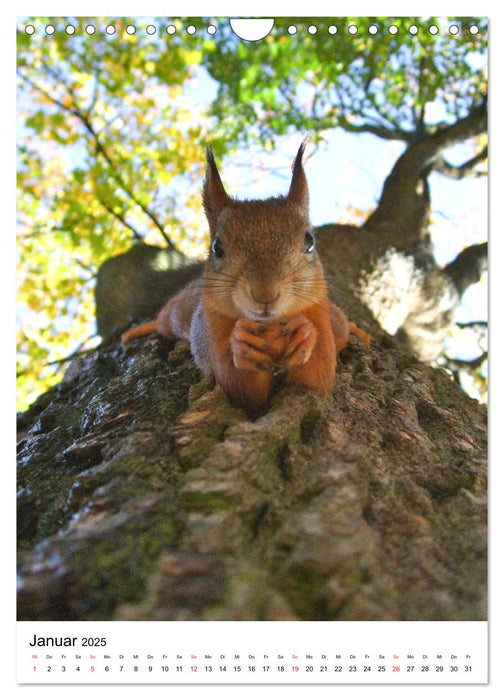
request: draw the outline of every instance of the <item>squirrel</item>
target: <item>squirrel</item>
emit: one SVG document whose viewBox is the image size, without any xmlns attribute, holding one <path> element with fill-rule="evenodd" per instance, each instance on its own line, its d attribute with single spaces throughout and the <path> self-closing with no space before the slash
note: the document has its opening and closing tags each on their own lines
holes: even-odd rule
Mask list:
<svg viewBox="0 0 504 700">
<path fill-rule="evenodd" d="M 292 176 L 288 194 L 261 200 L 239 200 L 229 196 L 223 185 L 211 147 L 207 146 L 207 161 L 202 200 L 210 232 L 210 248 L 202 276 L 190 282 L 166 303 L 154 321 L 131 329 L 121 336 L 123 347 L 135 338 L 157 332 L 169 338 L 180 338 L 188 341 L 196 364 L 205 375 L 213 374 L 232 402 L 250 412 L 261 410 L 268 402 L 276 376 L 281 375 L 284 381 L 311 389 L 321 394 L 328 394 L 334 383 L 337 353 L 347 345 L 350 333 L 357 334 L 368 348 L 371 335 L 347 320 L 343 311 L 330 300 L 323 268 L 316 250 L 314 233 L 310 223 L 308 185 L 302 163 L 306 138 L 299 148 L 292 166 Z"/>
</svg>

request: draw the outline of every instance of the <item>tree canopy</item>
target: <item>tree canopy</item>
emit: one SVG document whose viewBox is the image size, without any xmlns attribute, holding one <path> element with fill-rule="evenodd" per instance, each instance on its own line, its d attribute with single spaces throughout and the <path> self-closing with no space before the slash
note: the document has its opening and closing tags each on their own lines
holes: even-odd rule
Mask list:
<svg viewBox="0 0 504 700">
<path fill-rule="evenodd" d="M 468 118 L 486 99 L 486 21 L 481 18 L 332 18 L 280 18 L 265 41 L 240 42 L 225 19 L 26 18 L 18 28 L 18 297 L 19 301 L 18 364 L 21 409 L 61 376 L 60 359 L 95 341 L 93 291 L 97 269 L 110 256 L 127 250 L 134 241 L 154 242 L 193 257 L 203 254 L 207 235 L 200 204 L 204 144 L 210 139 L 218 156 L 250 143 L 260 143 L 270 148 L 285 134 L 312 131 L 316 141 L 337 127 L 412 145 Z M 487 144 L 478 132 L 466 162 L 453 163 L 437 154 L 433 169 L 455 178 L 481 172 Z"/>
<path fill-rule="evenodd" d="M 254 44 L 241 42 L 230 32 L 216 39 L 205 63 L 211 74 L 219 83 L 219 92 L 212 109 L 227 136 L 234 139 L 273 138 L 292 129 L 319 132 L 338 127 L 357 133 L 369 132 L 381 138 L 410 143 L 466 115 L 486 94 L 486 64 L 484 60 L 486 22 L 479 20 L 422 20 L 420 26 L 415 19 L 404 18 L 356 18 L 334 19 L 280 18 L 265 41 Z"/>
</svg>

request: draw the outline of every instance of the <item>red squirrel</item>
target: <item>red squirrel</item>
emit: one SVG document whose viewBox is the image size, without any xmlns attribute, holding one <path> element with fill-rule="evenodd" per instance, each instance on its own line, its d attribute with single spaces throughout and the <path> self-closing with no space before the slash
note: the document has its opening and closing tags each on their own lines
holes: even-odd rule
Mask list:
<svg viewBox="0 0 504 700">
<path fill-rule="evenodd" d="M 133 328 L 122 335 L 122 344 L 126 345 L 134 338 L 156 332 L 170 338 L 182 338 L 189 341 L 195 362 L 205 375 L 213 374 L 235 405 L 254 411 L 265 406 L 270 395 L 275 375 L 282 374 L 286 382 L 309 388 L 321 394 L 329 393 L 333 385 L 336 367 L 336 354 L 347 345 L 350 332 L 358 335 L 368 347 L 371 335 L 348 322 L 342 310 L 329 300 L 323 268 L 315 248 L 315 238 L 309 218 L 309 198 L 307 181 L 302 163 L 306 141 L 301 144 L 292 167 L 292 177 L 288 194 L 263 200 L 237 200 L 227 194 L 216 165 L 211 147 L 207 146 L 207 164 L 203 190 L 203 204 L 210 231 L 210 248 L 202 277 L 192 281 L 166 303 L 155 321 Z"/>
</svg>

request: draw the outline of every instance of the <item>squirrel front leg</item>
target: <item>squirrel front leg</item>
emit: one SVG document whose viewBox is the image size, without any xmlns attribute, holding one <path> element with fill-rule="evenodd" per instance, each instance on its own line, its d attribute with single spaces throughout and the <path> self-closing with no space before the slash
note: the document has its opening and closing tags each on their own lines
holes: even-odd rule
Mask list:
<svg viewBox="0 0 504 700">
<path fill-rule="evenodd" d="M 221 315 L 213 314 L 210 322 L 206 320 L 212 367 L 216 380 L 226 392 L 234 404 L 244 408 L 248 411 L 253 411 L 263 407 L 267 403 L 273 380 L 274 360 L 271 356 L 272 347 L 258 335 L 254 335 L 254 323 L 243 319 L 237 321 Z"/>
<path fill-rule="evenodd" d="M 331 325 L 335 341 L 336 351 L 339 352 L 347 346 L 350 334 L 357 335 L 366 347 L 370 348 L 371 339 L 371 335 L 367 332 L 356 326 L 353 322 L 349 322 L 344 312 L 334 302 L 330 302 L 329 308 L 330 314 Z"/>
<path fill-rule="evenodd" d="M 179 338 L 190 341 L 190 331 L 192 318 L 198 306 L 201 292 L 201 279 L 197 278 L 187 285 L 173 297 L 169 299 L 160 311 L 155 321 L 134 327 L 121 335 L 121 343 L 123 347 L 130 343 L 133 339 L 156 332 L 170 339 Z"/>
<path fill-rule="evenodd" d="M 282 332 L 290 337 L 283 358 L 284 366 L 288 368 L 287 381 L 316 390 L 319 394 L 327 394 L 333 386 L 337 361 L 336 354 L 347 346 L 350 334 L 356 334 L 366 347 L 370 347 L 371 337 L 369 333 L 359 328 L 353 323 L 348 321 L 343 311 L 331 301 L 327 305 L 319 304 L 308 309 L 288 322 Z"/>
<path fill-rule="evenodd" d="M 318 305 L 308 308 L 301 314 L 289 320 L 282 333 L 289 335 L 289 341 L 284 357 L 284 365 L 287 369 L 287 381 L 316 391 L 321 394 L 328 394 L 333 385 L 336 367 L 336 348 L 328 308 Z"/>
</svg>

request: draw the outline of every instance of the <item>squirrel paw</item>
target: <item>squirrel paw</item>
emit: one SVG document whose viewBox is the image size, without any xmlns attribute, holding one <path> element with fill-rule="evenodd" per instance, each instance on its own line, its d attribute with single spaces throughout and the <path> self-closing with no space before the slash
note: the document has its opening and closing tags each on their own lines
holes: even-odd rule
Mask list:
<svg viewBox="0 0 504 700">
<path fill-rule="evenodd" d="M 286 368 L 291 368 L 305 363 L 309 360 L 317 339 L 317 331 L 313 323 L 307 318 L 302 313 L 290 319 L 288 323 L 283 327 L 282 334 L 288 337 L 287 347 L 283 357 L 283 363 Z"/>
<path fill-rule="evenodd" d="M 363 343 L 369 349 L 371 345 L 371 334 L 356 326 L 352 321 L 348 323 L 350 333 L 355 335 L 359 337 Z"/>
<path fill-rule="evenodd" d="M 235 368 L 264 372 L 273 371 L 279 367 L 281 357 L 287 345 L 287 340 L 282 331 L 285 326 L 278 324 L 270 324 L 266 325 L 246 319 L 238 319 L 235 324 L 231 337 L 231 348 Z"/>
</svg>

